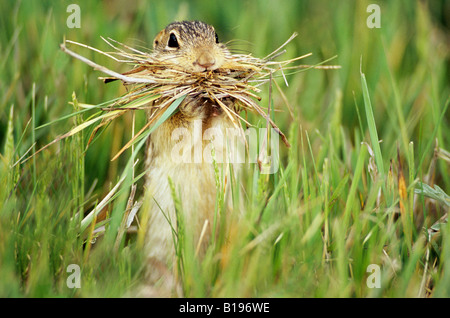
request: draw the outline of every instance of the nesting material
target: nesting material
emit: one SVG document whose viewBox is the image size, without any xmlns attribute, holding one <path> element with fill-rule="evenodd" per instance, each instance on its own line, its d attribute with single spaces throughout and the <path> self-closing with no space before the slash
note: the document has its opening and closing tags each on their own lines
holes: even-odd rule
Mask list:
<svg viewBox="0 0 450 318">
<path fill-rule="evenodd" d="M 61 45 L 61 49 L 66 53 L 79 60 L 106 74 L 109 77 L 101 77 L 106 82 L 121 80 L 129 91 L 106 107 L 102 107 L 102 113 L 79 126 L 78 131 L 92 124 L 96 124 L 93 134 L 101 127 L 129 111 L 133 111 L 137 109 L 148 109 L 150 116 L 148 122 L 122 149 L 115 158 L 133 144 L 134 140 L 147 129 L 177 100 L 186 96 L 211 99 L 223 110 L 237 128 L 241 128 L 241 121 L 248 122 L 240 116 L 241 111 L 249 111 L 256 112 L 267 121 L 281 137 L 286 146 L 290 146 L 288 140 L 267 113 L 258 105 L 260 86 L 272 81 L 274 77 L 281 75 L 287 83 L 284 71 L 302 68 L 338 68 L 334 66 L 306 65 L 287 66 L 295 61 L 308 57 L 311 53 L 292 59 L 284 61 L 275 61 L 276 58 L 285 52 L 284 47 L 298 34 L 293 34 L 287 41 L 276 50 L 262 59 L 242 54 L 232 54 L 219 69 L 213 71 L 197 73 L 190 73 L 173 64 L 168 60 L 162 60 L 156 54 L 143 52 L 113 40 L 102 38 L 107 44 L 113 48 L 114 52 L 104 52 L 86 45 L 67 40 Z M 126 63 L 132 67 L 131 71 L 121 74 L 97 64 L 67 48 L 66 43 L 87 48 L 113 59 L 119 63 Z M 222 100 L 231 98 L 234 102 L 234 106 L 230 109 Z"/>
</svg>

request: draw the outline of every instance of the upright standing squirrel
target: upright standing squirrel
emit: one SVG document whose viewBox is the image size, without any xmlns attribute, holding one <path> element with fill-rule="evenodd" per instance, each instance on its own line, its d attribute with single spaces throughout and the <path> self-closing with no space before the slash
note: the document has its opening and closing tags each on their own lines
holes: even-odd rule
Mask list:
<svg viewBox="0 0 450 318">
<path fill-rule="evenodd" d="M 213 163 L 205 162 L 204 158 L 191 163 L 174 158 L 174 151 L 182 138 L 192 138 L 188 143 L 188 155 L 193 154 L 196 147 L 201 146 L 202 154 L 207 142 L 202 137 L 196 138 L 196 134 L 203 134 L 208 128 L 215 128 L 224 133 L 227 128 L 234 128 L 232 122 L 217 104 L 206 98 L 187 96 L 179 106 L 177 111 L 151 134 L 148 142 L 146 162 L 147 173 L 144 207 L 149 213 L 146 241 L 148 261 L 148 277 L 152 281 L 168 278 L 165 274 L 174 258 L 174 245 L 172 227 L 176 230 L 175 205 L 169 181 L 170 178 L 181 203 L 185 227 L 189 227 L 189 233 L 195 233 L 194 242 L 198 242 L 203 226 L 207 221 L 209 232 L 213 222 L 216 200 L 216 183 Z M 211 72 L 221 67 L 231 54 L 223 43 L 219 42 L 217 34 L 212 26 L 199 21 L 172 22 L 156 36 L 153 43 L 154 53 L 177 68 L 193 73 Z M 226 144 L 215 144 L 215 154 L 227 153 Z M 173 132 L 181 128 L 189 134 L 181 136 Z M 233 101 L 229 99 L 221 100 L 229 107 L 233 107 Z M 201 132 L 195 131 L 200 126 Z"/>
</svg>

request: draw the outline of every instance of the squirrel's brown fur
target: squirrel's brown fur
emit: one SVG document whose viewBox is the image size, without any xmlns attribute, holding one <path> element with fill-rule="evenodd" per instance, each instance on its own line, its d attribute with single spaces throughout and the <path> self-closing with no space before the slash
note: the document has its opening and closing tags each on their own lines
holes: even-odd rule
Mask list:
<svg viewBox="0 0 450 318">
<path fill-rule="evenodd" d="M 200 233 L 206 221 L 208 221 L 208 231 L 212 225 L 216 201 L 216 184 L 213 164 L 207 161 L 187 163 L 173 158 L 173 149 L 181 140 L 173 135 L 176 128 L 184 128 L 193 141 L 188 152 L 193 153 L 195 147 L 201 146 L 202 154 L 207 142 L 201 137 L 207 128 L 215 128 L 224 133 L 227 128 L 233 128 L 233 124 L 223 111 L 209 99 L 188 97 L 179 105 L 179 110 L 152 133 L 148 143 L 146 160 L 147 174 L 144 207 L 149 213 L 146 246 L 149 264 L 149 279 L 154 282 L 164 276 L 167 281 L 172 278 L 165 274 L 173 261 L 174 247 L 172 228 L 176 230 L 176 221 L 174 201 L 168 179 L 172 180 L 177 196 L 180 200 L 185 224 L 189 229 L 189 233 L 195 233 L 194 244 L 199 240 Z M 154 53 L 177 67 L 189 72 L 209 72 L 221 67 L 230 54 L 226 46 L 218 41 L 217 35 L 213 27 L 200 21 L 184 21 L 170 24 L 155 37 L 154 44 Z M 225 144 L 215 144 L 215 154 L 226 153 Z M 195 126 L 201 124 L 200 138 L 195 140 L 196 133 Z M 228 106 L 233 107 L 233 100 L 223 100 Z"/>
</svg>

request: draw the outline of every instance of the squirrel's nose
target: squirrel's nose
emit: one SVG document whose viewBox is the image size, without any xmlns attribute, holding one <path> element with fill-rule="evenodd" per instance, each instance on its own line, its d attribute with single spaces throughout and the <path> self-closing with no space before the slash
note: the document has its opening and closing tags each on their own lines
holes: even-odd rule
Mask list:
<svg viewBox="0 0 450 318">
<path fill-rule="evenodd" d="M 204 51 L 200 53 L 196 61 L 196 64 L 206 69 L 210 68 L 215 65 L 216 61 L 214 57 L 211 53 L 207 51 Z"/>
</svg>

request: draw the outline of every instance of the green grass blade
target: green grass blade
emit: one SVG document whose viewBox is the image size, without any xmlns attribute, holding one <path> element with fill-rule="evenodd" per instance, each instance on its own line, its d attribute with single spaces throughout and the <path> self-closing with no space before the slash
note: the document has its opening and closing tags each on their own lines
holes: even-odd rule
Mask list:
<svg viewBox="0 0 450 318">
<path fill-rule="evenodd" d="M 383 158 L 381 152 L 377 130 L 372 106 L 370 99 L 368 88 L 366 80 L 364 73 L 360 72 L 361 77 L 362 91 L 364 100 L 364 104 L 370 137 L 372 148 L 374 152 L 375 160 L 380 176 L 384 179 L 384 175 L 385 171 L 384 169 Z"/>
</svg>

